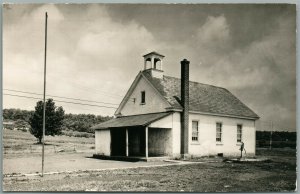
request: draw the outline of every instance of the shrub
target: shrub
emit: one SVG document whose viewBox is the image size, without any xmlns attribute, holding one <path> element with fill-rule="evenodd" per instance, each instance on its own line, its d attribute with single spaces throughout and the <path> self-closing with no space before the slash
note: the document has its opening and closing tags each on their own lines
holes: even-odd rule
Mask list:
<svg viewBox="0 0 300 194">
<path fill-rule="evenodd" d="M 90 138 L 94 137 L 94 134 L 89 133 L 85 132 L 71 131 L 62 131 L 62 134 L 70 137 L 81 137 Z"/>
</svg>

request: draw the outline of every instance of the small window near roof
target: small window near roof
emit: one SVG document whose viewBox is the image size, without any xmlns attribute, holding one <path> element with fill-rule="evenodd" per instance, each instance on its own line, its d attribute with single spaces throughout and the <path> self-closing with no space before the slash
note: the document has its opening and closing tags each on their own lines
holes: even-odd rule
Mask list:
<svg viewBox="0 0 300 194">
<path fill-rule="evenodd" d="M 192 141 L 198 141 L 198 121 L 192 121 Z"/>
<path fill-rule="evenodd" d="M 216 140 L 217 142 L 221 142 L 222 140 L 222 123 L 216 123 Z"/>
<path fill-rule="evenodd" d="M 237 126 L 237 142 L 242 142 L 242 126 L 243 125 L 239 124 Z"/>
<path fill-rule="evenodd" d="M 142 91 L 141 94 L 141 104 L 145 104 L 145 91 Z"/>
</svg>

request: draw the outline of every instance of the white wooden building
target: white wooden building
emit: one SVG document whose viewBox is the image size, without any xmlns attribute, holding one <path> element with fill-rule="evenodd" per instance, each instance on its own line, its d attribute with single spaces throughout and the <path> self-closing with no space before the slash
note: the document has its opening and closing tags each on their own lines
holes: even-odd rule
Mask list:
<svg viewBox="0 0 300 194">
<path fill-rule="evenodd" d="M 240 154 L 240 149 L 241 142 L 244 142 L 247 155 L 255 155 L 255 121 L 260 117 L 255 113 L 225 88 L 189 81 L 189 61 L 185 60 L 181 61 L 181 79 L 164 75 L 163 66 L 163 60 L 164 56 L 156 52 L 152 52 L 144 56 L 144 70 L 139 72 L 119 106 L 115 113 L 116 118 L 94 126 L 95 132 L 95 141 L 96 155 L 101 156 L 141 157 L 145 158 L 163 156 L 174 157 L 172 158 L 181 157 L 217 155 L 231 156 Z"/>
</svg>

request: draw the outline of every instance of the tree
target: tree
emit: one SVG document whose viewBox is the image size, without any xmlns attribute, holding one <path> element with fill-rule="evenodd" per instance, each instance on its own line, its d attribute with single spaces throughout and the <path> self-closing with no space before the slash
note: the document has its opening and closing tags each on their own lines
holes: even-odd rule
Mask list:
<svg viewBox="0 0 300 194">
<path fill-rule="evenodd" d="M 107 117 L 100 116 L 96 116 L 92 114 L 66 114 L 64 118 L 63 124 L 63 128 L 67 130 L 77 131 L 81 132 L 85 132 L 94 133 L 94 130 L 90 128 L 92 127 L 92 126 L 111 119 L 113 118 L 111 117 L 105 116 Z"/>
<path fill-rule="evenodd" d="M 7 120 L 15 120 L 13 121 L 19 120 L 23 120 L 28 122 L 33 112 L 33 111 L 24 110 L 16 109 L 3 109 L 3 118 Z"/>
<path fill-rule="evenodd" d="M 64 111 L 62 107 L 56 107 L 54 102 L 53 99 L 48 99 L 46 102 L 46 115 L 45 119 L 46 123 L 45 128 L 45 135 L 52 135 L 50 136 L 60 135 L 61 133 L 63 123 L 64 115 Z M 43 107 L 44 103 L 42 101 L 38 101 L 34 112 L 30 118 L 29 121 L 30 127 L 31 125 L 30 133 L 36 137 L 39 141 L 40 144 L 43 136 Z"/>
</svg>

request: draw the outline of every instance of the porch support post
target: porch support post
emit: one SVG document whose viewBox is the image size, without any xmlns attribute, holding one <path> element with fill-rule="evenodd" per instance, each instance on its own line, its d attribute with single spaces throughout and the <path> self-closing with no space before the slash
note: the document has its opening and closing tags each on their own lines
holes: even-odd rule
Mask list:
<svg viewBox="0 0 300 194">
<path fill-rule="evenodd" d="M 126 157 L 130 156 L 129 155 L 129 149 L 128 146 L 129 148 L 128 137 L 128 128 L 126 128 Z"/>
<path fill-rule="evenodd" d="M 148 127 L 146 127 L 145 130 L 145 151 L 146 159 L 148 159 Z"/>
<path fill-rule="evenodd" d="M 153 70 L 154 66 L 154 57 L 152 55 L 151 60 L 151 67 Z"/>
</svg>

